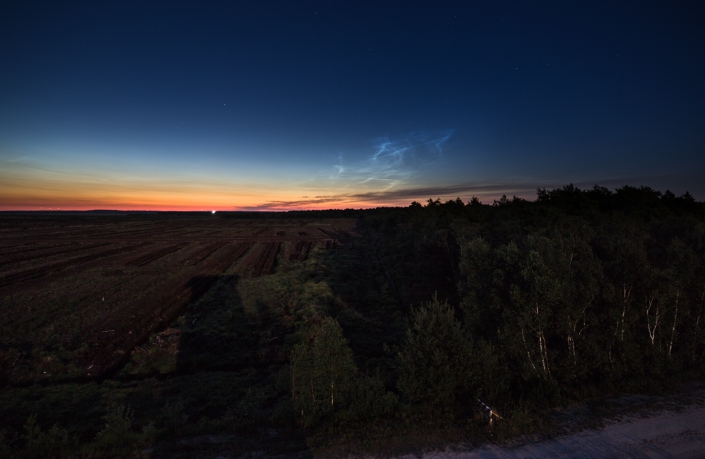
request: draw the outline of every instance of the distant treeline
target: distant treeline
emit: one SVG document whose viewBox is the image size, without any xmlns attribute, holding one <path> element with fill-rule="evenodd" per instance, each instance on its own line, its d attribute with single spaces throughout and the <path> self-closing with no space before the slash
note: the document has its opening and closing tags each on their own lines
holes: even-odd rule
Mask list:
<svg viewBox="0 0 705 459">
<path fill-rule="evenodd" d="M 552 190 L 539 189 L 536 201 L 504 197 L 488 206 L 475 199 L 412 203 L 408 208 L 382 209 L 363 212 L 358 229 L 377 264 L 369 267 L 387 278 L 393 298 L 406 317 L 406 333 L 395 333 L 388 324 L 385 355 L 364 342 L 363 333 L 344 312 L 338 317 L 359 365 L 369 373 L 376 368 L 387 389 L 402 403 L 427 412 L 455 416 L 471 411 L 478 398 L 503 412 L 553 406 L 626 391 L 660 391 L 679 381 L 702 378 L 705 360 L 705 205 L 687 193 L 679 197 L 644 187 L 625 187 L 612 191 L 599 186 L 583 191 L 571 185 Z M 377 387 L 377 393 L 386 413 L 392 399 Z M 369 308 L 384 309 L 384 298 Z M 294 387 L 301 408 L 303 392 Z M 304 353 L 302 347 L 296 355 L 300 362 Z M 392 313 L 383 322 L 393 323 Z"/>
<path fill-rule="evenodd" d="M 300 210 L 279 212 L 261 211 L 224 211 L 216 213 L 220 218 L 235 219 L 285 219 L 300 218 L 304 219 L 317 218 L 358 218 L 368 211 L 360 209 L 329 209 L 327 210 Z"/>
</svg>

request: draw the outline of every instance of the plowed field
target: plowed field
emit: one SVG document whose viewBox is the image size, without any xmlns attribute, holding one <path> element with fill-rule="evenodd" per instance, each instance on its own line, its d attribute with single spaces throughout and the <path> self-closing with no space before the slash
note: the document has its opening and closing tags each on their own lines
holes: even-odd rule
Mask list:
<svg viewBox="0 0 705 459">
<path fill-rule="evenodd" d="M 125 364 L 134 349 L 155 333 L 165 328 L 190 304 L 202 296 L 221 275 L 232 273 L 244 278 L 267 276 L 283 265 L 305 261 L 314 248 L 334 248 L 338 241 L 355 223 L 351 220 L 322 221 L 289 219 L 285 220 L 231 219 L 208 215 L 166 216 L 157 215 L 97 216 L 45 216 L 37 214 L 18 217 L 7 215 L 0 217 L 0 369 L 2 380 L 12 385 L 71 380 L 102 379 Z"/>
</svg>

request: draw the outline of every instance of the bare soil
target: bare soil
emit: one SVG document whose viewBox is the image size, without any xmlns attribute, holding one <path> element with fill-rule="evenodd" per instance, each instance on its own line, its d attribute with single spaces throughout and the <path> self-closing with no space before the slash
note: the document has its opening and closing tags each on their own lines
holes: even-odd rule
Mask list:
<svg viewBox="0 0 705 459">
<path fill-rule="evenodd" d="M 303 262 L 314 244 L 326 245 L 331 234 L 340 234 L 354 225 L 354 220 L 325 221 L 298 219 L 285 220 L 229 219 L 206 216 L 189 217 L 129 216 L 116 217 L 76 216 L 44 218 L 6 216 L 0 222 L 0 344 L 0 380 L 15 385 L 104 378 L 122 366 L 136 348 L 153 334 L 165 328 L 191 303 L 197 300 L 222 274 L 235 273 L 241 277 L 266 276 L 276 271 L 279 265 Z M 287 256 L 289 249 L 295 248 L 296 257 Z"/>
</svg>

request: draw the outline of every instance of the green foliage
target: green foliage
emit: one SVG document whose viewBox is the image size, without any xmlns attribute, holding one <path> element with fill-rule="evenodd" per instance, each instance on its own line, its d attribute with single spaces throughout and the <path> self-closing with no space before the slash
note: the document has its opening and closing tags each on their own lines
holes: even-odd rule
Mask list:
<svg viewBox="0 0 705 459">
<path fill-rule="evenodd" d="M 0 433 L 0 454 L 1 454 L 6 457 L 9 457 L 11 449 L 9 444 L 8 441 L 7 434 L 7 430 L 1 428 Z"/>
<path fill-rule="evenodd" d="M 184 404 L 183 400 L 179 399 L 178 400 L 167 402 L 161 410 L 161 415 L 165 428 L 168 432 L 172 433 L 181 428 L 187 423 L 188 417 L 184 410 Z"/>
<path fill-rule="evenodd" d="M 26 446 L 24 452 L 28 457 L 45 458 L 55 458 L 66 457 L 70 450 L 76 445 L 70 438 L 68 430 L 57 425 L 52 426 L 47 432 L 42 431 L 37 422 L 36 414 L 29 417 L 24 426 L 26 433 L 25 437 L 26 441 Z"/>
<path fill-rule="evenodd" d="M 656 217 L 644 208 L 627 219 L 621 214 L 605 217 L 593 214 L 588 218 L 557 214 L 548 222 L 535 220 L 540 208 L 524 217 L 510 217 L 523 223 L 523 230 L 507 232 L 494 224 L 481 231 L 467 231 L 472 236 L 461 245 L 461 303 L 466 323 L 475 335 L 493 346 L 511 370 L 508 376 L 513 399 L 537 405 L 556 404 L 563 397 L 576 395 L 583 388 L 597 386 L 609 391 L 645 376 L 657 380 L 687 368 L 702 368 L 703 336 L 698 324 L 702 322 L 702 301 L 705 285 L 699 275 L 705 267 L 702 231 L 696 226 L 677 226 L 676 220 L 654 221 L 645 226 L 639 219 Z M 589 199 L 576 189 L 554 194 L 540 194 L 539 203 L 570 202 L 571 212 L 580 213 L 587 207 L 599 209 L 599 205 L 588 205 Z M 633 202 L 650 202 L 656 195 L 649 190 L 627 189 L 611 201 L 620 207 L 623 199 Z"/>
<path fill-rule="evenodd" d="M 234 423 L 236 427 L 251 427 L 266 418 L 263 410 L 263 406 L 267 400 L 268 394 L 261 388 L 248 388 L 243 398 L 239 400 L 237 404 L 229 412 L 227 416 L 228 420 Z"/>
<path fill-rule="evenodd" d="M 351 409 L 354 415 L 359 419 L 366 420 L 386 417 L 393 413 L 398 403 L 398 395 L 387 391 L 379 377 L 369 376 L 358 378 L 352 392 L 351 399 Z"/>
<path fill-rule="evenodd" d="M 132 423 L 134 419 L 134 412 L 130 407 L 123 404 L 119 404 L 114 401 L 110 401 L 107 408 L 107 413 L 103 418 L 105 422 L 105 426 L 98 434 L 99 437 L 118 436 L 130 432 L 132 428 Z"/>
<path fill-rule="evenodd" d="M 134 419 L 134 413 L 132 408 L 123 404 L 119 404 L 114 400 L 110 400 L 107 407 L 107 411 L 103 419 L 106 422 L 103 428 L 97 435 L 95 441 L 85 447 L 85 454 L 92 457 L 114 456 L 119 457 L 127 456 L 132 451 L 144 442 L 145 438 L 138 433 L 132 430 L 132 426 Z M 152 434 L 151 429 L 148 429 L 147 433 Z"/>
<path fill-rule="evenodd" d="M 151 421 L 145 425 L 142 430 L 142 435 L 145 441 L 148 442 L 154 441 L 157 437 L 158 431 L 153 421 Z"/>
<path fill-rule="evenodd" d="M 681 197 L 644 187 L 624 187 L 613 191 L 599 187 L 584 191 L 571 185 L 551 191 L 539 190 L 536 202 L 504 197 L 489 207 L 474 199 L 467 205 L 454 201 L 429 200 L 426 205 L 415 204 L 405 209 L 377 210 L 365 218 L 362 233 L 376 246 L 390 285 L 397 284 L 401 302 L 418 300 L 431 285 L 437 286 L 441 298 L 459 307 L 457 318 L 472 336 L 474 387 L 464 395 L 475 394 L 505 412 L 569 402 L 589 396 L 639 388 L 660 387 L 661 381 L 679 374 L 702 374 L 705 369 L 705 204 L 697 202 L 687 193 Z M 427 375 L 397 366 L 398 387 L 408 399 L 427 406 L 420 395 L 421 380 L 439 371 L 440 363 Z M 456 279 L 457 297 L 450 293 L 444 279 Z M 458 406 L 470 400 L 455 393 Z"/>
<path fill-rule="evenodd" d="M 473 358 L 472 341 L 456 318 L 452 307 L 434 297 L 432 301 L 423 306 L 413 309 L 406 340 L 397 358 L 397 364 L 399 371 L 398 388 L 409 401 L 421 403 L 435 412 L 450 412 L 456 399 L 457 392 L 472 390 L 477 386 L 476 375 L 473 371 Z"/>
<path fill-rule="evenodd" d="M 312 330 L 312 337 L 310 342 L 300 344 L 294 347 L 291 360 L 292 378 L 292 396 L 297 412 L 300 412 L 303 424 L 307 426 L 311 425 L 336 409 L 342 409 L 346 407 L 355 381 L 357 369 L 353 360 L 352 353 L 343 335 L 339 324 L 333 318 L 324 318 L 321 323 Z"/>
</svg>

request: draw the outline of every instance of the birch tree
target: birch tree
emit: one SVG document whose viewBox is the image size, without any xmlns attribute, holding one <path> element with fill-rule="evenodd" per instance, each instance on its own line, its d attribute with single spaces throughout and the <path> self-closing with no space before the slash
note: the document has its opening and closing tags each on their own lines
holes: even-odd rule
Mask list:
<svg viewBox="0 0 705 459">
<path fill-rule="evenodd" d="M 313 330 L 311 341 L 297 345 L 293 351 L 291 360 L 292 376 L 292 398 L 304 425 L 310 425 L 335 410 L 345 407 L 357 375 L 357 370 L 352 353 L 337 321 L 329 317 Z"/>
</svg>

